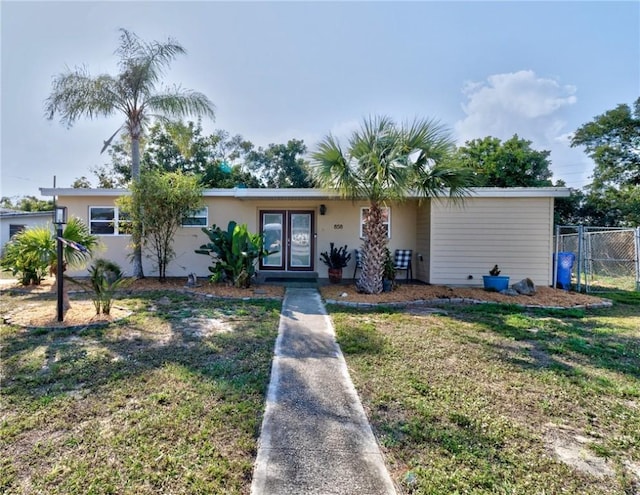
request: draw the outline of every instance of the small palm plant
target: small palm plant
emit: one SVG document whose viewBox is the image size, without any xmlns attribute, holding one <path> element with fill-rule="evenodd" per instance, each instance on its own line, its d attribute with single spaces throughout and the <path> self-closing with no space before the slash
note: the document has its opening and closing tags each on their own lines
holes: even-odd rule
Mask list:
<svg viewBox="0 0 640 495">
<path fill-rule="evenodd" d="M 112 303 L 113 296 L 116 290 L 122 286 L 128 279 L 124 279 L 124 274 L 118 264 L 112 261 L 101 259 L 97 259 L 89 269 L 89 276 L 90 284 L 94 294 L 92 299 L 98 315 L 102 313 L 109 316 Z"/>
<path fill-rule="evenodd" d="M 39 285 L 48 272 L 56 249 L 55 242 L 50 229 L 46 227 L 35 227 L 19 232 L 6 245 L 0 264 L 3 271 L 9 271 L 23 285 Z"/>
<path fill-rule="evenodd" d="M 34 284 L 39 285 L 48 273 L 56 273 L 57 262 L 56 239 L 51 229 L 43 226 L 27 229 L 15 235 L 5 248 L 5 252 L 0 262 L 0 268 L 4 271 L 10 271 L 13 276 L 17 276 L 21 284 L 26 285 Z M 71 218 L 65 228 L 61 237 L 66 241 L 72 241 L 64 247 L 65 266 L 82 266 L 91 256 L 98 246 L 98 238 L 90 233 L 89 229 L 79 218 Z M 76 249 L 72 246 L 82 246 L 82 249 Z"/>
</svg>

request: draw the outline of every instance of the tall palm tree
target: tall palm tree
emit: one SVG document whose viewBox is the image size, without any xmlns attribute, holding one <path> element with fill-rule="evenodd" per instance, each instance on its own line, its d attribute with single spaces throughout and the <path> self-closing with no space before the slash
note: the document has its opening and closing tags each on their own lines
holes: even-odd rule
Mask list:
<svg viewBox="0 0 640 495">
<path fill-rule="evenodd" d="M 172 61 L 178 56 L 186 53 L 185 49 L 170 37 L 166 42 L 144 42 L 139 37 L 125 29 L 120 29 L 120 43 L 115 53 L 119 58 L 119 73 L 115 76 L 104 74 L 91 76 L 84 66 L 70 69 L 54 77 L 52 92 L 45 102 L 46 117 L 53 119 L 56 114 L 60 115 L 61 122 L 70 127 L 81 117 L 94 118 L 122 113 L 126 122 L 104 143 L 103 152 L 123 126 L 130 137 L 132 148 L 132 180 L 140 178 L 140 138 L 150 119 L 154 117 L 164 117 L 181 118 L 189 115 L 214 117 L 214 105 L 204 94 L 176 86 L 158 89 L 157 85 Z M 132 234 L 134 248 L 133 266 L 134 277 L 143 278 L 141 248 L 141 231 Z"/>
<path fill-rule="evenodd" d="M 363 228 L 362 273 L 357 289 L 365 293 L 375 294 L 382 292 L 382 277 L 387 241 L 386 227 L 383 223 L 383 208 L 391 202 L 400 201 L 410 196 L 429 197 L 447 192 L 452 198 L 460 198 L 466 194 L 470 176 L 467 170 L 450 164 L 447 160 L 453 148 L 453 142 L 447 130 L 436 121 L 416 119 L 412 122 L 399 125 L 389 118 L 382 115 L 365 119 L 360 129 L 352 133 L 345 151 L 334 136 L 329 135 L 320 142 L 312 156 L 316 178 L 321 186 L 338 191 L 343 197 L 355 200 L 366 199 L 370 203 Z"/>
</svg>

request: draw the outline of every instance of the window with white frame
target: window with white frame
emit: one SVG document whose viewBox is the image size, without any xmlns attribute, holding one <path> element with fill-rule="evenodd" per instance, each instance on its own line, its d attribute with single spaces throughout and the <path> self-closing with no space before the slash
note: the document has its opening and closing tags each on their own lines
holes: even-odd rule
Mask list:
<svg viewBox="0 0 640 495">
<path fill-rule="evenodd" d="M 26 225 L 22 225 L 10 224 L 9 227 L 9 237 L 11 238 L 20 232 L 21 232 L 26 229 Z"/>
<path fill-rule="evenodd" d="M 208 224 L 208 207 L 204 207 L 193 211 L 183 218 L 182 223 L 181 222 L 182 227 L 206 227 Z"/>
<path fill-rule="evenodd" d="M 89 222 L 91 234 L 98 235 L 129 235 L 131 232 L 131 221 L 129 215 L 115 207 L 101 206 L 89 206 Z"/>
<path fill-rule="evenodd" d="M 390 226 L 391 212 L 390 207 L 382 207 L 382 219 L 387 231 L 387 237 L 390 238 L 391 236 L 391 224 Z M 364 238 L 364 227 L 368 215 L 369 209 L 368 207 L 362 207 L 360 210 L 360 230 L 359 234 L 360 238 Z"/>
</svg>

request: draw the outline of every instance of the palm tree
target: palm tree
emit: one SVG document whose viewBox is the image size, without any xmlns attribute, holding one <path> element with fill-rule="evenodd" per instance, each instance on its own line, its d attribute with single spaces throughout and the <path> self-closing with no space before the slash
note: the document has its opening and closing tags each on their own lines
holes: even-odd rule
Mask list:
<svg viewBox="0 0 640 495">
<path fill-rule="evenodd" d="M 119 72 L 115 77 L 108 74 L 91 76 L 84 66 L 54 76 L 52 92 L 45 102 L 46 117 L 53 119 L 56 114 L 60 114 L 61 122 L 70 127 L 81 117 L 94 118 L 122 113 L 126 122 L 104 143 L 103 152 L 123 126 L 131 139 L 132 156 L 132 180 L 138 180 L 140 176 L 140 139 L 151 117 L 166 117 L 179 118 L 191 115 L 214 117 L 214 105 L 204 94 L 175 86 L 158 90 L 156 86 L 164 72 L 176 57 L 187 52 L 182 46 L 170 38 L 165 42 L 144 42 L 135 34 L 120 28 L 120 44 L 115 53 L 119 56 Z M 142 278 L 141 231 L 133 232 L 132 239 L 134 247 L 134 277 Z"/>
<path fill-rule="evenodd" d="M 470 175 L 467 170 L 450 164 L 447 160 L 453 148 L 453 142 L 445 128 L 435 121 L 416 119 L 412 122 L 398 125 L 388 117 L 380 116 L 365 119 L 360 129 L 352 133 L 345 151 L 334 136 L 329 135 L 320 142 L 312 156 L 316 178 L 321 186 L 338 191 L 342 197 L 353 199 L 367 199 L 370 204 L 363 229 L 364 241 L 362 249 L 362 274 L 357 288 L 364 293 L 374 294 L 382 291 L 383 266 L 387 244 L 387 234 L 383 219 L 383 208 L 391 202 L 400 201 L 410 196 L 429 197 L 447 192 L 452 198 L 460 198 L 466 194 Z"/>
</svg>

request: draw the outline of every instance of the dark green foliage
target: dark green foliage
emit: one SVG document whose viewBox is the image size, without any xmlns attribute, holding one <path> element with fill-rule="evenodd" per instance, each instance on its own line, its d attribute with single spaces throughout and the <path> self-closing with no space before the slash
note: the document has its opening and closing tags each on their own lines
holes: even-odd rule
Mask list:
<svg viewBox="0 0 640 495">
<path fill-rule="evenodd" d="M 580 222 L 589 225 L 616 226 L 634 226 L 640 224 L 640 97 L 631 106 L 625 104 L 621 104 L 580 127 L 575 133 L 571 142 L 572 147 L 582 146 L 595 163 L 592 183 L 587 187 L 578 214 Z"/>
<path fill-rule="evenodd" d="M 331 269 L 340 269 L 346 267 L 351 258 L 351 254 L 348 251 L 347 245 L 339 248 L 335 248 L 334 244 L 335 243 L 331 242 L 329 251 L 322 252 L 320 255 L 321 260 Z"/>
<path fill-rule="evenodd" d="M 15 210 L 31 212 L 42 211 L 49 211 L 53 210 L 53 200 L 43 200 L 39 199 L 34 196 L 12 197 L 3 196 L 0 200 L 0 206 L 6 208 Z"/>
<path fill-rule="evenodd" d="M 483 187 L 540 187 L 553 185 L 551 180 L 552 174 L 550 167 L 549 151 L 538 151 L 531 148 L 531 142 L 515 136 L 504 142 L 497 138 L 491 136 L 466 142 L 464 146 L 457 149 L 453 159 L 458 164 L 473 170 L 475 185 Z"/>
<path fill-rule="evenodd" d="M 302 157 L 306 152 L 306 147 L 302 140 L 291 139 L 285 144 L 270 144 L 265 150 L 261 147 L 248 153 L 246 157 L 246 162 L 249 168 L 261 178 L 264 186 L 274 188 L 310 188 L 314 185 L 309 166 Z"/>
<path fill-rule="evenodd" d="M 89 269 L 89 275 L 90 285 L 94 293 L 92 298 L 96 309 L 96 314 L 102 313 L 107 315 L 110 314 L 111 305 L 114 292 L 125 282 L 124 275 L 120 267 L 117 263 L 103 259 L 97 259 Z"/>
<path fill-rule="evenodd" d="M 640 186 L 640 97 L 634 103 L 632 109 L 629 105 L 620 104 L 616 108 L 596 117 L 591 121 L 581 126 L 575 133 L 570 144 L 574 147 L 584 145 L 586 153 L 596 162 L 593 186 L 598 189 L 606 185 L 625 186 L 623 185 Z"/>
<path fill-rule="evenodd" d="M 230 281 L 235 287 L 248 288 L 255 273 L 255 264 L 258 259 L 269 254 L 263 247 L 263 240 L 261 234 L 254 234 L 249 232 L 246 224 L 239 225 L 234 221 L 230 221 L 226 232 L 215 225 L 201 229 L 209 237 L 210 242 L 201 246 L 195 253 L 213 256 L 215 265 L 209 267 L 213 281 Z"/>
<path fill-rule="evenodd" d="M 393 285 L 396 275 L 396 270 L 394 260 L 390 250 L 387 247 L 385 250 L 385 255 L 383 267 L 383 278 L 392 282 Z"/>
<path fill-rule="evenodd" d="M 142 160 L 143 168 L 158 168 L 168 171 L 180 171 L 198 176 L 202 186 L 209 188 L 259 187 L 260 183 L 258 179 L 248 172 L 243 172 L 239 161 L 253 148 L 253 144 L 239 135 L 232 136 L 226 131 L 218 129 L 208 136 L 203 136 L 201 124 L 192 122 L 184 123 L 179 121 L 155 124 L 150 130 L 148 142 Z"/>
<path fill-rule="evenodd" d="M 140 140 L 145 150 L 141 158 L 141 170 L 158 169 L 170 172 L 180 171 L 197 176 L 201 186 L 206 188 L 261 187 L 261 181 L 248 171 L 244 171 L 242 165 L 248 152 L 253 149 L 253 144 L 239 135 L 232 135 L 228 132 L 220 129 L 215 130 L 211 135 L 203 135 L 201 122 L 162 121 L 150 126 L 149 135 Z M 109 150 L 111 164 L 92 169 L 100 187 L 115 188 L 128 183 L 131 179 L 131 151 L 130 140 L 124 135 Z"/>
</svg>

